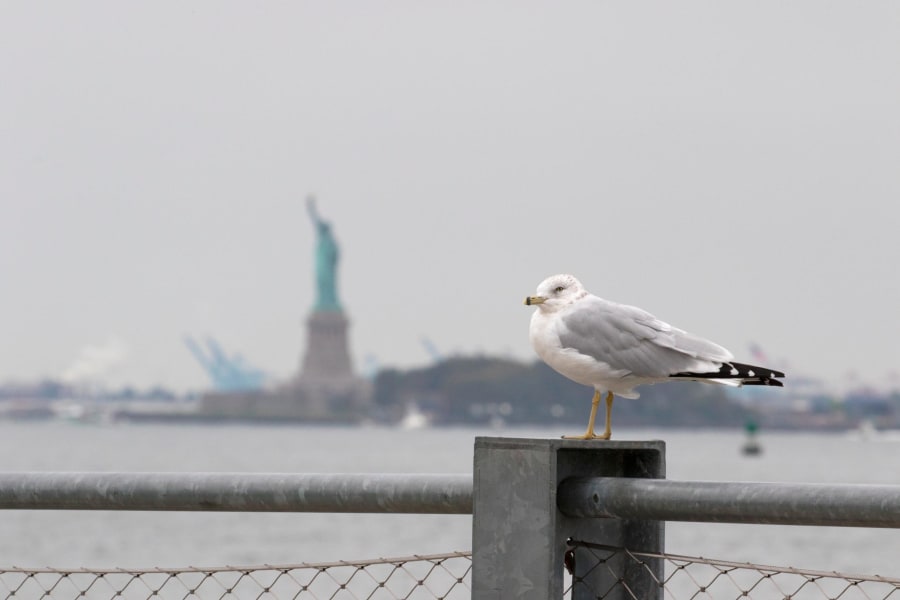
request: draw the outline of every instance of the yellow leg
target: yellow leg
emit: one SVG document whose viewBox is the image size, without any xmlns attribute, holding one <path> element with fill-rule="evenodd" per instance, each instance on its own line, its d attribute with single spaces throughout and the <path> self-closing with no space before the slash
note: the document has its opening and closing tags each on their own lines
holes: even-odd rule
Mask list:
<svg viewBox="0 0 900 600">
<path fill-rule="evenodd" d="M 611 437 L 611 416 L 614 397 L 613 392 L 608 392 L 606 399 L 606 419 L 604 433 L 600 436 L 598 436 L 598 439 L 609 440 Z"/>
<path fill-rule="evenodd" d="M 594 432 L 595 421 L 600 399 L 600 391 L 596 389 L 592 401 L 592 407 L 586 432 L 582 435 L 576 436 L 562 436 L 566 439 L 593 440 L 608 440 L 611 436 L 611 414 L 614 397 L 612 392 L 607 392 L 606 403 L 606 421 L 603 434 L 597 436 Z"/>
</svg>

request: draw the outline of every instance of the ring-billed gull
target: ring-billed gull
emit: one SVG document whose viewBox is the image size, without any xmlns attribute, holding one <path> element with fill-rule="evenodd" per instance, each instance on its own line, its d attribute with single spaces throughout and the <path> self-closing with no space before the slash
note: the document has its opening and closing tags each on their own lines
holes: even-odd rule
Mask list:
<svg viewBox="0 0 900 600">
<path fill-rule="evenodd" d="M 549 277 L 539 284 L 535 295 L 526 297 L 525 304 L 537 306 L 530 323 L 530 340 L 537 354 L 552 368 L 566 377 L 595 389 L 586 434 L 579 436 L 565 436 L 571 439 L 609 439 L 611 434 L 611 415 L 614 393 L 626 398 L 637 398 L 636 386 L 674 380 L 688 380 L 721 383 L 729 385 L 784 385 L 777 378 L 784 377 L 784 373 L 767 368 L 733 362 L 733 355 L 721 346 L 671 326 L 642 309 L 605 300 L 587 292 L 573 275 L 561 274 Z M 606 423 L 603 435 L 594 434 L 594 424 L 602 391 L 606 392 Z"/>
</svg>

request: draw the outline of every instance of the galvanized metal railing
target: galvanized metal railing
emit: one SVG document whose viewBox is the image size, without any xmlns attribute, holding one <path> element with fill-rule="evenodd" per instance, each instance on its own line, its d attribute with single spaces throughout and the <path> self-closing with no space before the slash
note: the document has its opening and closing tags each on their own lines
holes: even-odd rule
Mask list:
<svg viewBox="0 0 900 600">
<path fill-rule="evenodd" d="M 605 518 L 726 523 L 877 527 L 900 528 L 900 486 L 878 485 L 691 481 L 600 477 L 590 478 L 581 477 L 564 480 L 558 489 L 558 506 L 565 515 L 577 518 Z"/>
<path fill-rule="evenodd" d="M 424 474 L 343 474 L 227 473 L 137 473 L 45 472 L 0 474 L 0 509 L 179 511 L 296 512 L 472 514 L 472 475 Z"/>
<path fill-rule="evenodd" d="M 900 528 L 900 486 L 680 481 L 665 480 L 665 444 L 661 442 L 591 442 L 500 438 L 477 438 L 473 475 L 395 474 L 177 473 L 0 473 L 0 509 L 45 510 L 97 510 L 473 514 L 472 598 L 508 597 L 539 598 L 562 597 L 564 563 L 572 566 L 573 598 L 597 596 L 583 590 L 610 590 L 606 598 L 661 597 L 665 584 L 664 521 L 684 521 Z M 624 550 L 599 553 L 599 547 Z"/>
<path fill-rule="evenodd" d="M 299 474 L 219 473 L 27 472 L 0 474 L 0 509 L 60 510 L 385 513 L 428 514 L 472 514 L 473 476 L 469 474 Z M 600 518 L 732 523 L 900 528 L 900 486 L 849 484 L 683 481 L 657 479 L 605 477 L 573 477 L 562 480 L 557 489 L 557 506 L 563 515 L 574 518 Z"/>
</svg>

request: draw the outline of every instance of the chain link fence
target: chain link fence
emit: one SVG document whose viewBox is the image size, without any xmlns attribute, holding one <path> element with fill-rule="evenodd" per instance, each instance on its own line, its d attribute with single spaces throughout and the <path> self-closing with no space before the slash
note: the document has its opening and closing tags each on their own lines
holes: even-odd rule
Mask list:
<svg viewBox="0 0 900 600">
<path fill-rule="evenodd" d="M 636 552 L 627 549 L 579 541 L 570 541 L 565 561 L 572 581 L 566 592 L 567 597 L 574 591 L 596 598 L 615 597 L 638 598 L 628 587 L 622 575 L 624 569 L 643 568 L 664 590 L 666 598 L 674 600 L 697 599 L 766 599 L 775 598 L 788 600 L 885 600 L 889 598 L 900 598 L 900 578 L 799 569 L 661 553 Z M 650 566 L 653 561 L 663 561 L 665 574 L 662 580 L 656 578 Z M 576 555 L 579 561 L 588 560 L 589 564 L 572 575 Z M 594 589 L 592 582 L 598 579 L 612 582 L 604 589 Z M 599 578 L 593 577 L 595 570 L 603 570 L 608 577 Z"/>
<path fill-rule="evenodd" d="M 14 568 L 0 569 L 0 592 L 6 600 L 214 600 L 230 599 L 251 600 L 391 599 L 470 599 L 471 552 L 455 552 L 443 554 L 349 562 L 343 561 L 329 563 L 235 567 L 130 570 L 126 569 L 32 569 Z"/>
<path fill-rule="evenodd" d="M 447 553 L 396 558 L 284 565 L 232 566 L 209 568 L 96 569 L 0 568 L 0 593 L 5 600 L 218 600 L 421 599 L 467 599 L 471 597 L 471 552 Z M 665 576 L 656 583 L 664 589 L 665 597 L 673 600 L 702 599 L 879 600 L 900 597 L 900 579 L 873 575 L 861 575 L 781 567 L 663 553 L 649 553 L 580 541 L 570 541 L 566 562 L 566 597 L 587 596 L 600 599 L 612 596 L 638 599 L 621 575 L 623 568 L 645 568 L 652 575 L 649 563 L 663 560 Z M 592 575 L 596 569 L 605 571 L 611 584 L 604 589 L 592 588 Z M 576 549 L 579 562 L 587 558 L 590 564 L 573 574 Z"/>
</svg>

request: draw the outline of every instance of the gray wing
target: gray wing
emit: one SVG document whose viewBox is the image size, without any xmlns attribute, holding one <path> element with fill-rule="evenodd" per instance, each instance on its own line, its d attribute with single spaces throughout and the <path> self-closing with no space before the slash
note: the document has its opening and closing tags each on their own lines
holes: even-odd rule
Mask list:
<svg viewBox="0 0 900 600">
<path fill-rule="evenodd" d="M 617 369 L 623 369 L 638 377 L 666 377 L 672 374 L 684 372 L 704 373 L 718 370 L 722 363 L 733 359 L 731 353 L 719 345 L 671 326 L 639 308 L 610 302 L 594 296 L 588 296 L 574 304 L 562 315 L 559 335 L 563 348 L 570 348 Z"/>
</svg>

